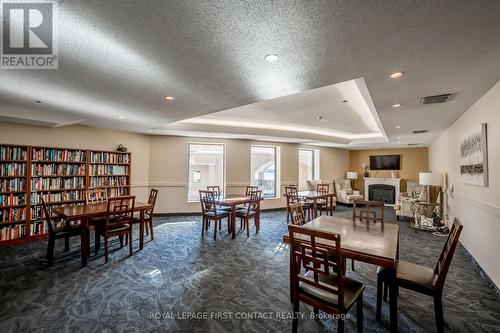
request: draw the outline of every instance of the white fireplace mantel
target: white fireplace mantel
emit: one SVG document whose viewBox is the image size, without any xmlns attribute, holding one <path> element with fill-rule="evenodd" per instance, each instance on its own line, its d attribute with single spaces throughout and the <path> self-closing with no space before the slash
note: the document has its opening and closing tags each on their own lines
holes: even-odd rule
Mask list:
<svg viewBox="0 0 500 333">
<path fill-rule="evenodd" d="M 368 186 L 370 185 L 377 184 L 391 185 L 395 187 L 395 203 L 399 203 L 398 202 L 400 195 L 400 190 L 401 178 L 380 178 L 364 177 L 364 188 L 365 200 L 369 200 L 368 194 L 369 196 Z M 388 205 L 391 206 L 393 205 Z"/>
</svg>

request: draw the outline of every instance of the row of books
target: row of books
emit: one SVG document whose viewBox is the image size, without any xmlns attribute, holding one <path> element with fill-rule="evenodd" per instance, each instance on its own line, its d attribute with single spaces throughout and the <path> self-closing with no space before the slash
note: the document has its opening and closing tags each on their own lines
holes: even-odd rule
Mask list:
<svg viewBox="0 0 500 333">
<path fill-rule="evenodd" d="M 0 164 L 0 176 L 25 176 L 26 174 L 26 170 L 27 166 L 26 163 L 13 163 L 3 164 L 4 163 Z"/>
<path fill-rule="evenodd" d="M 120 187 L 116 188 L 113 188 L 109 189 L 108 196 L 111 197 L 121 196 L 128 195 L 130 194 L 128 188 L 126 187 Z"/>
<path fill-rule="evenodd" d="M 79 175 L 83 176 L 85 173 L 85 165 L 65 164 L 44 164 L 36 163 L 38 164 L 32 163 L 32 176 L 49 176 L 53 175 L 60 176 L 73 175 L 77 176 Z"/>
<path fill-rule="evenodd" d="M 38 220 L 44 218 L 45 214 L 44 216 L 43 208 L 40 204 L 35 206 L 31 206 L 31 221 Z M 81 203 L 76 203 L 64 204 L 64 208 L 65 207 L 77 206 L 83 204 L 83 202 Z M 49 214 L 53 215 L 52 214 L 52 209 L 55 207 L 59 207 L 62 205 L 48 205 Z"/>
<path fill-rule="evenodd" d="M 11 179 L 0 179 L 0 192 L 23 191 L 25 190 L 25 179 L 23 178 L 13 178 Z"/>
<path fill-rule="evenodd" d="M 46 221 L 37 221 L 39 222 L 35 222 L 31 223 L 30 228 L 30 235 L 36 235 L 43 234 L 48 232 L 48 227 L 46 223 Z"/>
<path fill-rule="evenodd" d="M 31 185 L 31 190 L 34 191 L 50 190 L 67 189 L 85 189 L 85 178 L 81 177 L 74 177 L 72 178 L 37 178 L 32 180 Z"/>
<path fill-rule="evenodd" d="M 128 154 L 113 153 L 99 152 L 92 152 L 91 155 L 91 163 L 130 163 L 130 155 Z"/>
<path fill-rule="evenodd" d="M 42 203 L 41 198 L 43 198 L 46 203 L 50 202 L 71 201 L 76 200 L 80 200 L 84 199 L 84 192 L 76 190 L 77 191 L 68 191 L 53 193 L 42 194 L 38 193 L 32 193 L 30 199 L 31 205 L 37 205 Z"/>
<path fill-rule="evenodd" d="M 12 194 L 4 195 L 0 195 L 0 207 L 5 206 L 20 205 L 24 205 L 26 202 L 26 195 L 23 193 L 19 194 L 15 194 L 11 193 Z"/>
<path fill-rule="evenodd" d="M 55 161 L 78 162 L 85 162 L 86 158 L 86 152 L 81 150 L 54 149 L 52 148 L 33 148 L 32 153 L 32 160 Z"/>
<path fill-rule="evenodd" d="M 15 221 L 19 221 L 26 220 L 26 208 L 11 208 L 7 209 L 0 209 L 0 223 L 7 223 Z"/>
<path fill-rule="evenodd" d="M 26 237 L 26 227 L 27 226 L 19 224 L 21 225 L 16 225 L 4 226 L 4 227 L 0 229 L 0 241 L 12 240 Z M 0 226 L 1 228 L 1 223 Z"/>
<path fill-rule="evenodd" d="M 14 147 L 0 146 L 0 160 L 26 160 L 27 158 L 27 151 L 25 148 L 19 147 Z"/>
<path fill-rule="evenodd" d="M 93 175 L 121 175 L 128 174 L 128 170 L 129 170 L 128 166 L 120 165 L 92 165 L 90 169 L 90 174 Z"/>
<path fill-rule="evenodd" d="M 124 176 L 111 176 L 107 177 L 94 177 L 90 179 L 90 187 L 99 187 L 118 186 L 127 186 L 128 184 L 128 177 Z"/>
</svg>

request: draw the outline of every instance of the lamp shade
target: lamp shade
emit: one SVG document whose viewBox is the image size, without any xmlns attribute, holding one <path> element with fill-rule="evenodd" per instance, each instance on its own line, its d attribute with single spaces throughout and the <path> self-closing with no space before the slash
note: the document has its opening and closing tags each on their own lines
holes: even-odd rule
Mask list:
<svg viewBox="0 0 500 333">
<path fill-rule="evenodd" d="M 358 178 L 358 172 L 346 172 L 346 178 L 352 180 L 357 180 Z"/>
<path fill-rule="evenodd" d="M 421 185 L 438 186 L 442 186 L 443 184 L 443 174 L 441 173 L 419 172 L 419 184 Z"/>
</svg>

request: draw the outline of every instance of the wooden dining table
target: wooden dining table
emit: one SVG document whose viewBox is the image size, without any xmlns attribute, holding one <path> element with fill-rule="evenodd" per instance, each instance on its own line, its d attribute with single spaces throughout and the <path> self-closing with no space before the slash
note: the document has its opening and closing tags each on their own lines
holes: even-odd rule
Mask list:
<svg viewBox="0 0 500 333">
<path fill-rule="evenodd" d="M 317 212 L 318 202 L 321 199 L 326 200 L 327 208 L 329 204 L 329 211 L 330 215 L 333 215 L 334 205 L 335 194 L 333 193 L 323 193 L 316 191 L 299 191 L 298 194 L 299 198 L 303 198 L 309 200 L 313 202 L 313 212 L 312 217 L 313 219 L 317 217 L 318 216 Z"/>
<path fill-rule="evenodd" d="M 102 217 L 107 215 L 107 203 L 99 203 L 97 204 L 87 204 L 75 206 L 63 207 L 54 207 L 52 211 L 58 217 L 66 221 L 81 221 L 82 230 L 81 237 L 81 251 L 82 267 L 87 267 L 87 260 L 90 251 L 89 246 L 90 231 L 89 222 L 92 218 Z M 135 201 L 134 212 L 140 212 L 139 243 L 139 249 L 142 250 L 144 242 L 144 217 L 145 211 L 150 210 L 153 208 L 152 204 Z"/>
<path fill-rule="evenodd" d="M 233 240 L 236 236 L 235 223 L 236 218 L 235 214 L 236 210 L 236 206 L 241 205 L 247 204 L 251 201 L 251 197 L 248 195 L 241 195 L 237 194 L 231 195 L 226 195 L 220 194 L 222 195 L 215 196 L 215 204 L 222 206 L 231 207 L 230 227 L 229 231 Z M 257 210 L 254 218 L 257 231 L 258 232 L 260 228 L 260 202 L 264 199 L 261 197 L 257 206 Z"/>
<path fill-rule="evenodd" d="M 393 273 L 392 279 L 395 279 L 396 265 L 399 254 L 399 225 L 386 223 L 382 228 L 380 224 L 370 225 L 368 229 L 367 224 L 354 223 L 351 218 L 336 216 L 321 216 L 303 225 L 304 228 L 312 229 L 325 232 L 338 233 L 341 237 L 341 253 L 343 257 L 387 268 Z M 390 293 L 389 292 L 390 301 L 390 324 L 391 332 L 397 332 L 398 327 L 397 312 L 397 292 L 395 283 L 389 283 Z M 334 244 L 325 240 L 322 244 L 321 239 L 316 239 L 316 243 L 321 245 L 326 248 Z M 290 242 L 289 234 L 285 234 L 283 238 L 283 242 L 289 244 Z M 297 238 L 302 238 L 307 242 L 308 236 L 304 235 L 296 235 Z M 290 260 L 293 258 L 290 253 Z"/>
</svg>

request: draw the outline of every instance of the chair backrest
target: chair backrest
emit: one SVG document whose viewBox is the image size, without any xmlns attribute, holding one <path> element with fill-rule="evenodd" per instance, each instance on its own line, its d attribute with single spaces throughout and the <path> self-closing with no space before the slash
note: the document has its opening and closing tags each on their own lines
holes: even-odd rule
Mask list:
<svg viewBox="0 0 500 333">
<path fill-rule="evenodd" d="M 89 189 L 86 193 L 86 204 L 95 204 L 106 203 L 108 199 L 108 192 L 106 188 L 96 188 L 94 189 Z"/>
<path fill-rule="evenodd" d="M 291 217 L 291 222 L 293 225 L 297 225 L 301 226 L 301 225 L 305 224 L 305 216 L 302 204 L 298 203 L 297 203 L 290 205 L 289 209 Z"/>
<path fill-rule="evenodd" d="M 356 200 L 353 203 L 353 223 L 359 222 L 367 224 L 366 225 L 368 229 L 371 223 L 375 224 L 377 222 L 381 223 L 382 229 L 384 226 L 384 203 L 380 201 Z"/>
<path fill-rule="evenodd" d="M 290 224 L 288 227 L 290 237 L 291 255 L 292 255 L 290 275 L 293 297 L 297 297 L 297 293 L 299 290 L 299 283 L 308 284 L 325 292 L 331 294 L 332 298 L 338 298 L 338 310 L 345 310 L 344 299 L 344 285 L 343 266 L 343 259 L 341 255 L 341 238 L 340 234 L 324 232 Z M 319 275 L 328 275 L 338 272 L 333 279 L 334 283 L 330 284 L 319 283 Z M 301 273 L 302 268 L 310 273 L 306 276 Z"/>
<path fill-rule="evenodd" d="M 53 236 L 55 235 L 55 231 L 54 226 L 53 227 L 51 216 L 48 207 L 43 198 L 43 196 L 40 196 L 43 210 L 48 228 L 49 233 L 52 237 Z"/>
<path fill-rule="evenodd" d="M 221 194 L 220 186 L 216 185 L 214 186 L 207 186 L 207 191 L 215 192 L 214 193 L 214 195 L 217 196 Z"/>
<path fill-rule="evenodd" d="M 251 192 L 258 191 L 259 189 L 259 187 L 257 186 L 246 186 L 246 190 L 245 194 L 248 196 L 252 195 L 251 194 Z"/>
<path fill-rule="evenodd" d="M 256 190 L 251 192 L 250 191 L 249 197 L 250 195 L 250 201 L 246 203 L 245 204 L 247 218 L 249 216 L 252 211 L 256 211 L 256 208 L 257 210 L 261 198 L 262 192 L 262 190 Z"/>
<path fill-rule="evenodd" d="M 210 191 L 207 191 L 199 190 L 201 207 L 202 209 L 202 214 L 205 215 L 210 212 L 214 214 L 216 214 L 215 196 L 214 192 Z"/>
<path fill-rule="evenodd" d="M 106 232 L 110 228 L 116 226 L 127 224 L 131 227 L 133 222 L 133 218 L 135 203 L 135 196 L 117 196 L 117 197 L 108 198 L 107 205 L 106 228 Z"/>
<path fill-rule="evenodd" d="M 148 210 L 145 212 L 148 218 L 153 216 L 154 211 L 157 197 L 158 192 L 159 191 L 155 189 L 151 189 L 150 192 L 148 200 L 148 204 L 152 205 L 152 209 Z"/>
<path fill-rule="evenodd" d="M 293 204 L 299 202 L 300 200 L 299 196 L 298 195 L 298 187 L 292 186 L 289 186 L 285 187 L 285 192 L 287 200 L 287 205 Z"/>
<path fill-rule="evenodd" d="M 434 272 L 437 276 L 435 284 L 435 289 L 442 289 L 454 255 L 463 226 L 456 217 L 450 231 L 446 242 L 436 265 Z"/>
<path fill-rule="evenodd" d="M 320 194 L 328 194 L 330 189 L 329 184 L 317 184 L 317 186 L 316 191 Z"/>
</svg>

